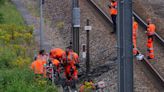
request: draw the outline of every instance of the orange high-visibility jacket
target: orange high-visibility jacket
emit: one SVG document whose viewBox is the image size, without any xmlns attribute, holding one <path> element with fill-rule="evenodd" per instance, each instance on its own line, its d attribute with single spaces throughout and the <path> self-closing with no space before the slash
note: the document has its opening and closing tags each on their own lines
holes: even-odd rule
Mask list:
<svg viewBox="0 0 164 92">
<path fill-rule="evenodd" d="M 115 0 L 114 4 L 112 1 L 111 3 L 110 14 L 113 15 L 117 15 L 117 2 Z"/>
<path fill-rule="evenodd" d="M 150 36 L 155 34 L 155 32 L 156 26 L 153 24 L 149 24 L 147 27 L 147 35 Z"/>
<path fill-rule="evenodd" d="M 43 74 L 43 69 L 44 65 L 43 67 L 44 62 L 40 60 L 37 60 L 33 62 L 32 61 L 31 68 L 34 72 L 36 74 Z"/>
<path fill-rule="evenodd" d="M 65 74 L 70 74 L 71 67 L 74 71 L 73 74 L 73 76 L 77 76 L 78 72 L 78 70 L 77 70 L 75 65 L 77 58 L 78 60 L 78 55 L 77 54 L 73 52 L 69 52 L 68 56 L 66 56 L 66 54 L 63 55 L 63 59 L 65 63 L 67 57 L 67 63 L 66 62 L 67 65 L 65 67 Z M 77 62 L 78 62 L 78 61 L 77 60 Z"/>
<path fill-rule="evenodd" d="M 77 53 L 73 52 L 69 52 L 68 57 L 67 55 L 67 59 L 68 61 L 66 62 L 70 64 L 73 65 L 76 63 L 79 63 L 79 57 Z M 66 61 L 66 54 L 64 53 L 62 57 L 64 62 L 65 61 Z"/>
<path fill-rule="evenodd" d="M 65 54 L 65 51 L 60 48 L 56 48 L 54 49 L 53 49 L 50 51 L 51 55 L 50 57 L 52 58 L 56 57 L 54 58 L 61 58 L 64 52 Z"/>
</svg>

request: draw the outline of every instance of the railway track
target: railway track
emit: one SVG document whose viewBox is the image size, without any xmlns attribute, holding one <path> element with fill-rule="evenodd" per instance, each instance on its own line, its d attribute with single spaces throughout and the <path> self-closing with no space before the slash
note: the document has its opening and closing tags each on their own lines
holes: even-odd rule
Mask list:
<svg viewBox="0 0 164 92">
<path fill-rule="evenodd" d="M 154 77 L 156 82 L 159 83 L 160 83 L 161 88 L 163 88 L 164 90 L 164 78 L 150 62 L 151 61 L 148 61 L 144 56 L 144 60 L 143 58 L 142 62 L 147 68 Z M 112 25 L 112 21 L 108 15 L 96 4 L 97 3 L 92 0 L 86 0 L 102 15 L 102 16 L 106 21 Z M 144 22 L 133 10 L 133 14 L 139 24 L 144 28 L 146 28 L 147 25 L 146 22 Z M 164 46 L 164 39 L 161 38 L 163 37 L 161 37 L 156 33 L 155 32 L 155 36 L 158 41 L 159 41 L 162 46 Z"/>
</svg>

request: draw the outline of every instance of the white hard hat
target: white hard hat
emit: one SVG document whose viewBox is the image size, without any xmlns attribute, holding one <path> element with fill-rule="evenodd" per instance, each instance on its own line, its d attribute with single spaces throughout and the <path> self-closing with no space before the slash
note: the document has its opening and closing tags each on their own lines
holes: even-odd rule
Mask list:
<svg viewBox="0 0 164 92">
<path fill-rule="evenodd" d="M 140 61 L 144 59 L 144 55 L 140 54 L 139 53 L 136 57 L 137 60 Z"/>
</svg>

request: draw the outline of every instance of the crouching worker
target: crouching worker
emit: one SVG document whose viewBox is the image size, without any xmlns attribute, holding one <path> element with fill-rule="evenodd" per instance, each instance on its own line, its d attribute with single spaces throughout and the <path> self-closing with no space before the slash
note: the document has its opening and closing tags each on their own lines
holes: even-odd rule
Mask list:
<svg viewBox="0 0 164 92">
<path fill-rule="evenodd" d="M 44 66 L 42 60 L 39 59 L 35 60 L 33 63 L 32 61 L 31 68 L 34 72 L 34 73 L 36 76 L 36 78 L 42 78 L 43 76 L 43 70 Z"/>
<path fill-rule="evenodd" d="M 46 67 L 46 73 L 47 77 L 51 82 L 52 80 L 52 83 L 58 84 L 58 82 L 60 79 L 60 64 L 59 60 L 55 59 L 51 59 L 51 61 L 50 59 Z"/>
</svg>

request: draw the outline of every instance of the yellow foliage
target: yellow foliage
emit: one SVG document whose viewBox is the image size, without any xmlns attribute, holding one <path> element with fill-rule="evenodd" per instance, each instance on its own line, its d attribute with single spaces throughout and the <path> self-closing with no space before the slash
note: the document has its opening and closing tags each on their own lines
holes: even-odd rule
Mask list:
<svg viewBox="0 0 164 92">
<path fill-rule="evenodd" d="M 40 87 L 42 87 L 46 85 L 47 85 L 47 81 L 42 78 L 44 77 L 40 76 L 37 76 L 39 77 L 35 79 L 36 84 Z"/>
<path fill-rule="evenodd" d="M 25 26 L 13 25 L 0 24 L 0 30 L 1 28 L 0 33 L 0 40 L 4 42 L 6 44 L 8 44 L 12 42 L 12 43 L 21 44 L 27 43 L 28 44 L 30 43 L 32 39 L 33 27 L 29 26 Z"/>
<path fill-rule="evenodd" d="M 64 27 L 64 23 L 65 22 L 61 21 L 57 23 L 56 26 L 58 29 L 63 29 Z"/>
<path fill-rule="evenodd" d="M 17 61 L 13 61 L 11 62 L 12 66 L 19 67 L 19 68 L 23 68 L 30 64 L 30 59 L 26 58 L 19 57 L 15 60 Z"/>
</svg>

